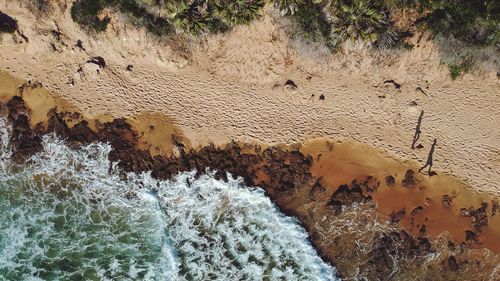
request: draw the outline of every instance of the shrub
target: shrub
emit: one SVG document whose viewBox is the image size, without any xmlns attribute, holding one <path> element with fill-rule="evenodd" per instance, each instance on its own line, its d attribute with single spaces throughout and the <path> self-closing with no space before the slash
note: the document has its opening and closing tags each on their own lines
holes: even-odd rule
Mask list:
<svg viewBox="0 0 500 281">
<path fill-rule="evenodd" d="M 342 41 L 349 39 L 354 41 L 357 40 L 362 40 L 374 42 L 378 39 L 379 35 L 387 29 L 388 21 L 386 16 L 381 6 L 373 4 L 368 0 L 354 0 L 352 1 L 346 1 L 338 5 L 332 5 L 329 10 L 332 15 L 333 31 Z"/>
<path fill-rule="evenodd" d="M 0 32 L 11 33 L 15 32 L 18 28 L 18 25 L 16 20 L 8 15 L 3 13 L 0 10 Z"/>
<path fill-rule="evenodd" d="M 290 17 L 292 21 L 296 23 L 300 32 L 299 36 L 306 41 L 315 42 L 324 42 L 327 47 L 331 49 L 335 48 L 337 44 L 334 41 L 331 35 L 331 24 L 328 20 L 323 12 L 322 7 L 313 3 L 309 1 L 302 5 L 297 8 L 297 9 Z"/>
<path fill-rule="evenodd" d="M 100 12 L 104 9 L 106 4 L 104 0 L 80 0 L 74 2 L 71 11 L 71 15 L 73 20 L 82 26 L 87 27 L 97 32 L 101 32 L 105 30 L 110 21 L 107 17 L 101 20 L 98 16 Z"/>
</svg>

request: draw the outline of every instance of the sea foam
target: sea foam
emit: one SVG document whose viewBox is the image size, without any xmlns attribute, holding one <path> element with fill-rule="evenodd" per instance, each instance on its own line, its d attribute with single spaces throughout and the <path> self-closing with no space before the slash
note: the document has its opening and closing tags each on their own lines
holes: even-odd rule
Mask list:
<svg viewBox="0 0 500 281">
<path fill-rule="evenodd" d="M 282 215 L 259 187 L 245 187 L 242 180 L 229 176 L 228 182 L 216 180 L 210 171 L 199 177 L 195 177 L 195 172 L 180 173 L 172 181 L 159 181 L 152 178 L 149 173 L 121 175 L 115 163 L 109 163 L 108 156 L 111 149 L 109 144 L 96 143 L 76 149 L 70 148 L 61 140 L 53 136 L 44 136 L 43 151 L 33 156 L 22 167 L 10 162 L 11 153 L 8 146 L 9 132 L 4 120 L 0 119 L 1 158 L 0 175 L 0 280 L 336 280 L 334 268 L 322 261 L 307 239 L 307 234 L 295 219 Z"/>
</svg>

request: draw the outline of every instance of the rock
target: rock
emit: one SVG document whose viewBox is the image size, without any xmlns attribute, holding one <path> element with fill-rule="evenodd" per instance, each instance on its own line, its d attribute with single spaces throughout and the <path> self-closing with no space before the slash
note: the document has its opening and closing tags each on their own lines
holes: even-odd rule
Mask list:
<svg viewBox="0 0 500 281">
<path fill-rule="evenodd" d="M 388 186 L 393 186 L 395 183 L 395 179 L 392 175 L 388 175 L 387 177 L 386 175 L 385 181 Z"/>
<path fill-rule="evenodd" d="M 492 213 L 491 215 L 492 217 L 496 215 L 497 211 L 500 207 L 499 202 L 497 200 L 493 199 L 491 203 L 492 203 L 492 208 L 491 213 Z"/>
<path fill-rule="evenodd" d="M 86 50 L 83 46 L 83 42 L 79 39 L 78 38 L 76 45 L 74 45 L 80 49 L 80 50 L 84 51 Z"/>
<path fill-rule="evenodd" d="M 488 218 L 486 210 L 487 210 L 487 203 L 483 203 L 481 207 L 475 210 L 474 210 L 470 213 L 471 217 L 471 220 L 472 224 L 476 230 L 476 231 L 481 232 L 482 232 L 487 225 L 488 223 Z"/>
<path fill-rule="evenodd" d="M 420 226 L 418 231 L 418 235 L 421 236 L 425 236 L 427 233 L 427 229 L 425 224 L 424 224 Z"/>
<path fill-rule="evenodd" d="M 320 181 L 320 179 L 317 179 L 313 185 L 309 193 L 309 196 L 315 198 L 316 198 L 322 195 L 326 190 L 322 185 Z"/>
<path fill-rule="evenodd" d="M 101 67 L 103 70 L 106 66 L 106 64 L 105 59 L 99 56 L 95 56 L 97 57 L 93 57 L 86 62 L 88 63 L 92 63 L 98 65 L 100 69 Z"/>
<path fill-rule="evenodd" d="M 328 205 L 332 207 L 335 213 L 337 214 L 342 212 L 342 206 L 349 206 L 355 203 L 363 203 L 368 202 L 372 200 L 371 196 L 365 196 L 360 186 L 355 180 L 351 186 L 345 185 L 345 184 L 340 186 L 332 195 L 328 203 Z"/>
<path fill-rule="evenodd" d="M 424 205 L 428 207 L 431 206 L 432 206 L 433 202 L 432 204 L 432 199 L 428 197 L 426 197 L 424 203 Z"/>
<path fill-rule="evenodd" d="M 418 206 L 416 207 L 412 210 L 410 214 L 413 216 L 423 211 L 423 207 L 422 206 Z"/>
<path fill-rule="evenodd" d="M 132 71 L 133 69 L 133 65 L 129 64 L 128 66 L 127 64 L 126 70 L 128 71 Z"/>
<path fill-rule="evenodd" d="M 486 210 L 487 210 L 487 203 L 482 203 L 482 207 L 475 209 L 471 208 L 467 209 L 462 207 L 459 211 L 462 216 L 466 217 L 470 217 L 472 226 L 474 227 L 477 232 L 482 232 L 487 225 L 488 223 L 488 218 Z"/>
<path fill-rule="evenodd" d="M 14 33 L 17 29 L 18 31 L 18 24 L 16 20 L 8 15 L 0 11 L 0 34 L 1 32 L 10 33 Z"/>
<path fill-rule="evenodd" d="M 434 251 L 431 244 L 427 238 L 416 238 L 403 229 L 399 231 L 393 231 L 389 233 L 381 233 L 375 238 L 373 247 L 368 256 L 370 257 L 368 263 L 375 273 L 375 276 L 371 276 L 370 280 L 386 280 L 388 275 L 393 271 L 395 265 L 393 260 L 397 260 L 403 257 L 410 257 L 415 258 L 424 256 Z"/>
<path fill-rule="evenodd" d="M 322 93 L 319 97 L 319 100 L 325 100 L 325 97 Z"/>
<path fill-rule="evenodd" d="M 460 215 L 464 217 L 469 217 L 470 215 L 470 209 L 465 208 L 461 208 L 459 211 Z"/>
<path fill-rule="evenodd" d="M 294 81 L 292 80 L 287 80 L 285 83 L 285 89 L 296 90 L 298 88 Z"/>
<path fill-rule="evenodd" d="M 477 242 L 476 234 L 475 232 L 470 230 L 466 230 L 465 233 L 465 240 L 468 242 L 475 242 L 473 243 Z"/>
<path fill-rule="evenodd" d="M 10 142 L 13 148 L 13 159 L 17 161 L 21 161 L 26 159 L 30 156 L 42 150 L 42 137 L 30 127 L 28 114 L 28 110 L 22 98 L 15 96 L 7 104 L 8 114 L 8 118 L 12 125 L 12 130 Z"/>
<path fill-rule="evenodd" d="M 386 80 L 385 79 L 384 84 L 393 84 L 396 89 L 400 89 L 401 88 L 401 84 L 398 83 L 391 79 L 392 80 Z"/>
<path fill-rule="evenodd" d="M 454 197 L 451 196 L 447 194 L 443 194 L 442 197 L 441 201 L 444 207 L 446 208 L 450 208 L 452 204 L 452 202 L 454 198 Z"/>
<path fill-rule="evenodd" d="M 391 214 L 389 216 L 391 223 L 398 223 L 406 216 L 406 212 L 405 208 L 399 209 L 401 210 L 391 212 Z"/>
<path fill-rule="evenodd" d="M 402 185 L 405 187 L 412 187 L 414 186 L 416 182 L 415 177 L 415 173 L 413 170 L 409 169 L 410 170 L 407 170 L 402 181 Z"/>
<path fill-rule="evenodd" d="M 380 183 L 375 177 L 371 176 L 367 176 L 363 181 L 359 183 L 366 192 L 373 192 L 379 189 Z"/>
<path fill-rule="evenodd" d="M 448 264 L 449 267 L 451 271 L 455 272 L 459 270 L 459 266 L 456 259 L 452 254 L 447 260 Z"/>
</svg>

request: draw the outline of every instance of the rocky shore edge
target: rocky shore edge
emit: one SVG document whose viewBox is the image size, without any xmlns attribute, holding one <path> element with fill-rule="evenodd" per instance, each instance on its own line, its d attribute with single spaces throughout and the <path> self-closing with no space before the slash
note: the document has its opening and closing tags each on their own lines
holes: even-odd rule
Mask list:
<svg viewBox="0 0 500 281">
<path fill-rule="evenodd" d="M 264 149 L 257 145 L 234 143 L 229 143 L 223 147 L 209 145 L 197 150 L 189 149 L 178 139 L 172 139 L 179 153 L 175 156 L 151 156 L 150 152 L 138 148 L 139 135 L 125 119 L 115 119 L 110 122 L 96 122 L 94 129 L 90 127 L 88 121 L 82 120 L 79 113 L 71 112 L 59 112 L 54 108 L 48 114 L 46 124 L 39 124 L 32 128 L 30 124 L 30 110 L 21 97 L 15 96 L 7 102 L 0 105 L 0 109 L 7 115 L 12 128 L 11 143 L 13 150 L 13 159 L 20 163 L 27 160 L 30 156 L 42 150 L 42 136 L 52 133 L 65 140 L 70 146 L 77 147 L 95 142 L 102 142 L 111 144 L 110 161 L 117 162 L 126 178 L 126 172 L 134 172 L 138 173 L 150 171 L 154 178 L 168 180 L 182 172 L 196 170 L 200 174 L 208 169 L 216 171 L 215 176 L 223 180 L 227 179 L 227 173 L 243 178 L 247 186 L 259 186 L 264 189 L 267 195 L 286 215 L 297 217 L 300 223 L 309 233 L 311 242 L 323 260 L 335 266 L 340 277 L 352 277 L 353 273 L 348 258 L 356 257 L 357 253 L 342 253 L 331 248 L 331 241 L 339 238 L 322 235 L 318 230 L 319 217 L 323 216 L 334 217 L 342 214 L 345 209 L 354 206 L 363 206 L 374 211 L 376 206 L 369 194 L 378 184 L 378 179 L 354 180 L 349 184 L 340 186 L 328 200 L 321 200 L 319 194 L 325 190 L 319 178 L 314 177 L 311 172 L 313 160 L 311 156 L 304 154 L 297 149 L 285 149 L 276 145 Z M 376 232 L 368 248 L 362 255 L 364 260 L 357 269 L 371 280 L 383 280 L 399 270 L 395 260 L 400 261 L 410 270 L 409 262 L 419 266 L 433 253 L 441 252 L 436 265 L 428 268 L 429 276 L 435 276 L 437 280 L 444 280 L 486 270 L 479 266 L 481 259 L 475 261 L 471 253 L 475 240 L 475 233 L 471 231 L 464 243 L 457 245 L 450 240 L 446 241 L 444 248 L 438 245 L 442 241 L 428 237 L 424 230 L 418 237 L 405 230 L 395 227 Z M 397 213 L 394 217 L 382 219 L 389 223 L 397 219 Z M 68 120 L 74 121 L 71 127 Z M 487 266 L 488 262 L 483 262 L 483 266 Z M 498 261 L 498 257 L 492 257 Z"/>
</svg>

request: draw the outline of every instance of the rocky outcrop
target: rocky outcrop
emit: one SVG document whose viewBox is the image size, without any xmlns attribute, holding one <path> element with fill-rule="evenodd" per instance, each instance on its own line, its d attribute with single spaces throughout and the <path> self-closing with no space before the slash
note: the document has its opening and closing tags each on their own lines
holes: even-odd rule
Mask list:
<svg viewBox="0 0 500 281">
<path fill-rule="evenodd" d="M 8 116 L 9 121 L 12 123 L 12 132 L 10 142 L 13 147 L 13 158 L 18 161 L 26 160 L 30 156 L 42 150 L 42 139 L 39 133 L 38 133 L 30 127 L 28 111 L 23 100 L 19 97 L 14 97 L 6 104 L 9 109 Z"/>
<path fill-rule="evenodd" d="M 153 156 L 147 151 L 138 148 L 139 136 L 125 119 L 116 119 L 110 122 L 101 123 L 97 122 L 94 129 L 90 129 L 88 122 L 77 113 L 62 113 L 52 109 L 48 114 L 47 124 L 30 128 L 28 108 L 20 97 L 14 97 L 6 105 L 8 112 L 8 118 L 12 125 L 12 142 L 15 159 L 21 160 L 42 150 L 42 135 L 49 133 L 53 133 L 66 140 L 69 145 L 76 147 L 97 141 L 110 143 L 112 149 L 108 158 L 119 165 L 124 177 L 127 172 L 136 172 L 151 171 L 153 177 L 160 179 L 169 179 L 181 172 L 195 170 L 200 174 L 209 169 L 215 172 L 215 176 L 220 179 L 227 179 L 227 173 L 243 178 L 248 186 L 261 186 L 267 194 L 285 214 L 298 217 L 300 222 L 311 235 L 311 242 L 316 246 L 323 259 L 333 264 L 338 257 L 320 246 L 330 237 L 314 234 L 316 216 L 332 215 L 336 216 L 341 215 L 345 207 L 365 204 L 375 211 L 375 206 L 369 193 L 378 191 L 380 183 L 374 176 L 355 180 L 348 184 L 342 185 L 329 196 L 328 189 L 323 186 L 321 180 L 311 174 L 313 159 L 297 150 L 287 150 L 274 146 L 264 149 L 257 145 L 238 144 L 233 142 L 221 147 L 209 145 L 196 150 L 188 149 L 181 141 L 173 140 L 179 152 L 178 156 Z M 376 233 L 373 243 L 367 244 L 368 258 L 362 269 L 374 280 L 384 280 L 393 269 L 395 260 L 402 259 L 415 260 L 435 251 L 427 236 L 425 226 L 421 226 L 420 237 L 413 236 L 406 231 L 394 229 L 390 232 L 380 231 Z M 486 206 L 476 209 L 465 210 L 477 231 L 488 223 L 484 218 Z M 408 187 L 415 185 L 414 171 L 408 170 L 403 181 Z M 406 215 L 406 209 L 395 213 L 391 220 L 397 222 Z M 475 232 L 469 231 L 465 234 L 469 244 L 477 241 Z M 460 272 L 457 262 L 448 260 L 448 270 Z M 418 206 L 409 213 L 414 215 L 422 211 L 424 207 Z M 68 120 L 74 125 L 69 127 Z M 310 209 L 303 212 L 305 206 Z"/>
<path fill-rule="evenodd" d="M 487 203 L 483 203 L 481 207 L 477 209 L 471 208 L 467 209 L 465 208 L 461 208 L 460 210 L 460 214 L 465 217 L 469 217 L 471 219 L 471 223 L 474 228 L 477 232 L 482 232 L 487 225 L 488 224 L 487 207 Z"/>
<path fill-rule="evenodd" d="M 412 187 L 416 184 L 415 173 L 412 169 L 406 171 L 404 178 L 402 181 L 402 185 L 406 187 Z"/>
<path fill-rule="evenodd" d="M 367 195 L 365 196 L 362 189 L 362 185 L 359 183 L 355 180 L 350 186 L 344 184 L 339 187 L 332 195 L 328 203 L 328 204 L 333 210 L 337 214 L 342 212 L 343 207 L 351 206 L 356 203 L 365 203 L 372 200 L 371 196 Z M 365 187 L 367 185 L 363 185 Z"/>
<path fill-rule="evenodd" d="M 373 248 L 370 254 L 369 264 L 374 267 L 374 276 L 372 276 L 373 280 L 385 280 L 397 265 L 394 263 L 399 259 L 406 257 L 413 257 L 418 258 L 433 252 L 430 241 L 426 238 L 415 238 L 409 233 L 403 230 L 404 231 L 395 231 L 388 233 L 383 233 L 376 237 Z"/>
</svg>

